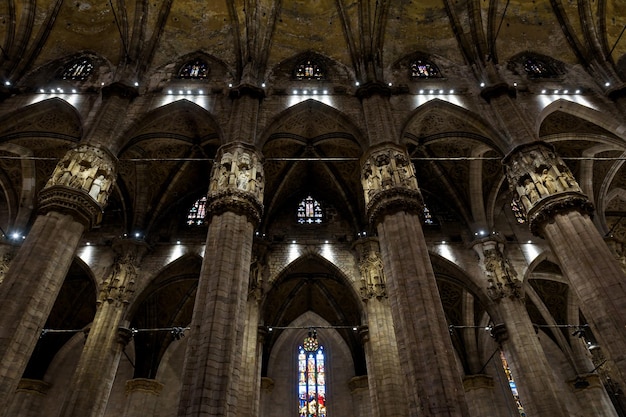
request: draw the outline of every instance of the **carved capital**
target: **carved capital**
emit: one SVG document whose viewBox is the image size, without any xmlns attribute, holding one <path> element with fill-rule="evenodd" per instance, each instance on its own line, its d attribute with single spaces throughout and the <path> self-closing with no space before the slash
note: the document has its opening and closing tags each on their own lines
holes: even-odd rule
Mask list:
<svg viewBox="0 0 626 417">
<path fill-rule="evenodd" d="M 51 386 L 50 384 L 42 380 L 22 378 L 18 384 L 17 391 L 27 392 L 43 396 L 47 394 Z"/>
<path fill-rule="evenodd" d="M 414 168 L 404 148 L 391 144 L 385 144 L 374 148 L 362 159 L 362 172 L 361 177 L 368 218 L 372 224 L 376 224 L 384 215 L 400 211 L 408 211 L 415 212 L 421 216 L 423 215 L 423 204 L 421 194 L 418 187 Z"/>
<path fill-rule="evenodd" d="M 51 211 L 57 211 L 66 212 L 74 216 L 89 228 L 100 222 L 102 213 L 115 182 L 116 177 L 115 170 L 117 163 L 117 159 L 105 149 L 89 145 L 81 145 L 76 148 L 67 152 L 55 168 L 54 172 L 39 196 L 39 209 L 42 214 Z"/>
<path fill-rule="evenodd" d="M 488 375 L 484 374 L 475 374 L 473 375 L 465 375 L 463 378 L 463 384 L 465 392 L 476 390 L 488 389 L 489 390 L 493 389 L 495 385 L 492 377 Z"/>
<path fill-rule="evenodd" d="M 264 176 L 262 158 L 253 146 L 245 143 L 231 143 L 221 147 L 219 151 L 214 165 L 207 197 L 207 213 L 211 216 L 228 211 L 233 211 L 247 216 L 253 223 L 258 224 L 261 218 L 263 207 Z"/>
<path fill-rule="evenodd" d="M 514 199 L 520 203 L 519 205 L 529 224 L 532 232 L 537 236 L 541 236 L 541 225 L 558 214 L 574 210 L 590 215 L 593 211 L 593 206 L 582 192 L 572 173 L 562 160 L 556 155 L 552 146 L 543 142 L 537 142 L 519 146 L 504 158 L 505 171 Z"/>
<path fill-rule="evenodd" d="M 117 341 L 120 345 L 125 346 L 130 342 L 133 336 L 133 334 L 132 330 L 124 327 L 120 327 L 118 328 L 117 337 Z"/>
</svg>

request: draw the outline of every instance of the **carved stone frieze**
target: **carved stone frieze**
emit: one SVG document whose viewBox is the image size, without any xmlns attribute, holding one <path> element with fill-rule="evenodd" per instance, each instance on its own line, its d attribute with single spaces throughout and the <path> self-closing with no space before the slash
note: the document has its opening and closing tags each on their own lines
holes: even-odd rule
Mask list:
<svg viewBox="0 0 626 417">
<path fill-rule="evenodd" d="M 355 245 L 358 255 L 358 265 L 361 279 L 360 280 L 359 292 L 363 300 L 375 298 L 381 299 L 387 297 L 382 259 L 381 258 L 377 239 L 370 238 L 359 240 Z"/>
<path fill-rule="evenodd" d="M 481 262 L 480 263 L 485 275 L 487 281 L 486 286 L 487 293 L 491 299 L 498 300 L 506 297 L 523 299 L 522 282 L 517 278 L 517 273 L 503 253 L 504 249 L 504 242 L 490 238 L 479 240 L 473 247 L 478 254 Z"/>
<path fill-rule="evenodd" d="M 223 146 L 218 153 L 213 169 L 207 199 L 207 212 L 210 216 L 228 211 L 234 211 L 247 216 L 257 224 L 260 220 L 263 208 L 262 204 L 264 187 L 264 176 L 262 160 L 253 146 L 243 143 L 234 143 Z"/>
<path fill-rule="evenodd" d="M 81 145 L 76 148 L 67 152 L 63 158 L 57 165 L 51 177 L 40 194 L 40 209 L 44 212 L 56 210 L 78 214 L 78 220 L 85 222 L 89 228 L 100 221 L 102 211 L 105 206 L 116 179 L 115 169 L 117 164 L 117 159 L 104 149 L 89 145 Z"/>
<path fill-rule="evenodd" d="M 549 144 L 541 142 L 519 146 L 503 160 L 505 171 L 513 197 L 517 201 L 530 226 L 532 232 L 536 235 L 541 236 L 541 225 L 557 214 L 575 210 L 585 214 L 592 215 L 593 207 L 589 200 L 582 192 L 576 180 L 571 172 Z"/>
<path fill-rule="evenodd" d="M 423 202 L 418 186 L 413 165 L 404 149 L 392 144 L 386 144 L 370 151 L 363 160 L 361 177 L 367 213 L 371 223 L 377 222 L 384 214 L 401 210 L 414 211 L 422 215 Z"/>
</svg>

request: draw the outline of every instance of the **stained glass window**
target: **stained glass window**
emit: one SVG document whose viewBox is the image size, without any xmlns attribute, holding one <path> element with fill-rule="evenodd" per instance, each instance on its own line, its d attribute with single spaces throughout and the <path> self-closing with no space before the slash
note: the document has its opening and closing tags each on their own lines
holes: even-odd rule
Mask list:
<svg viewBox="0 0 626 417">
<path fill-rule="evenodd" d="M 195 59 L 185 64 L 180 70 L 178 76 L 179 78 L 190 79 L 206 79 L 208 75 L 209 70 L 208 66 L 206 62 L 200 59 Z"/>
<path fill-rule="evenodd" d="M 427 225 L 434 225 L 434 222 L 431 214 L 428 208 L 425 204 L 423 208 L 424 218 L 424 223 Z"/>
<path fill-rule="evenodd" d="M 309 80 L 312 79 L 316 79 L 318 80 L 324 78 L 324 73 L 322 69 L 321 69 L 319 65 L 309 60 L 300 64 L 296 68 L 295 73 L 295 77 L 300 80 L 305 79 Z"/>
<path fill-rule="evenodd" d="M 503 367 L 512 393 L 520 415 L 520 417 L 526 417 L 526 414 L 522 405 L 517 388 L 516 384 L 514 380 L 507 361 L 502 351 L 500 351 L 501 362 Z"/>
<path fill-rule="evenodd" d="M 93 62 L 88 58 L 84 57 L 75 60 L 69 63 L 64 69 L 60 76 L 61 79 L 66 80 L 84 81 L 92 74 L 94 67 Z"/>
<path fill-rule="evenodd" d="M 194 226 L 198 226 L 203 224 L 206 214 L 205 210 L 206 206 L 206 195 L 196 201 L 189 210 L 187 216 L 187 225 Z"/>
<path fill-rule="evenodd" d="M 526 72 L 530 78 L 548 78 L 553 77 L 557 75 L 553 68 L 547 63 L 541 60 L 534 58 L 527 58 L 524 62 L 523 67 Z"/>
<path fill-rule="evenodd" d="M 298 223 L 303 224 L 321 224 L 323 221 L 323 210 L 319 202 L 315 200 L 310 196 L 309 196 L 303 200 L 299 203 L 297 213 L 297 217 Z"/>
<path fill-rule="evenodd" d="M 326 417 L 326 392 L 325 357 L 324 348 L 318 344 L 316 336 L 314 332 L 310 332 L 309 337 L 305 338 L 304 344 L 298 348 L 298 403 L 299 417 Z"/>
<path fill-rule="evenodd" d="M 526 222 L 525 216 L 520 205 L 520 204 L 519 200 L 515 199 L 514 198 L 511 202 L 511 208 L 515 216 L 517 223 L 522 224 Z"/>
<path fill-rule="evenodd" d="M 440 72 L 436 65 L 432 63 L 425 60 L 415 60 L 411 65 L 410 70 L 411 78 L 434 78 L 441 77 Z"/>
</svg>

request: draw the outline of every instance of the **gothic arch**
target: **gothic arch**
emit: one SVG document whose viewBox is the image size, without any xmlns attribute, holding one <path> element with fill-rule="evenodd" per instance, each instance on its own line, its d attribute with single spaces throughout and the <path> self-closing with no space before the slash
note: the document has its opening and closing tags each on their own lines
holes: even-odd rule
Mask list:
<svg viewBox="0 0 626 417">
<path fill-rule="evenodd" d="M 63 140 L 71 142 L 78 142 L 82 137 L 82 119 L 76 108 L 64 100 L 55 97 L 26 106 L 20 108 L 0 119 L 0 142 L 26 137 L 44 137 Z M 23 127 L 28 126 L 28 131 Z"/>
</svg>

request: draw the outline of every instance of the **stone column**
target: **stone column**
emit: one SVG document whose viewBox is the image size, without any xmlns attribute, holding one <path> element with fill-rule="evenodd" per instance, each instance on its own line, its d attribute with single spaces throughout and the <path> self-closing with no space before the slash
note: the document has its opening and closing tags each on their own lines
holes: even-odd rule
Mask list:
<svg viewBox="0 0 626 417">
<path fill-rule="evenodd" d="M 494 300 L 500 316 L 504 323 L 496 326 L 495 334 L 504 351 L 513 375 L 517 384 L 524 410 L 531 416 L 564 417 L 568 415 L 549 364 L 524 304 L 522 285 L 518 279 L 517 274 L 503 254 L 504 243 L 494 237 L 482 239 L 473 245 L 479 256 L 485 273 L 485 283 L 489 297 Z"/>
<path fill-rule="evenodd" d="M 361 417 L 373 417 L 375 412 L 367 398 L 371 399 L 368 390 L 368 375 L 352 377 L 348 383 L 352 398 L 353 408 L 355 412 L 354 415 Z"/>
<path fill-rule="evenodd" d="M 518 147 L 504 159 L 508 181 L 515 198 L 520 201 L 532 232 L 548 242 L 572 288 L 580 301 L 583 312 L 616 374 L 612 378 L 623 387 L 626 380 L 626 276 L 590 218 L 593 208 L 587 197 L 582 193 L 578 184 L 569 170 L 548 144 L 540 142 Z"/>
<path fill-rule="evenodd" d="M 264 328 L 259 328 L 260 310 L 259 305 L 263 296 L 263 267 L 258 259 L 251 263 L 246 310 L 246 318 L 243 338 L 242 361 L 242 372 L 240 382 L 240 396 L 238 410 L 238 414 L 242 416 L 258 416 L 260 413 L 261 370 L 263 347 L 263 341 L 265 333 Z"/>
<path fill-rule="evenodd" d="M 104 414 L 123 349 L 132 336 L 130 329 L 120 328 L 120 324 L 133 293 L 138 266 L 142 256 L 147 250 L 147 245 L 139 240 L 117 240 L 112 245 L 117 255 L 112 272 L 101 285 L 97 306 L 97 310 L 78 364 L 69 387 L 69 393 L 58 416 L 65 417 L 98 417 Z"/>
<path fill-rule="evenodd" d="M 114 181 L 115 158 L 103 149 L 88 145 L 81 145 L 76 149 L 69 151 L 57 165 L 51 178 L 40 194 L 38 215 L 27 237 L 13 260 L 0 288 L 0 304 L 3 310 L 0 318 L 0 404 L 6 404 L 14 392 L 30 357 L 71 264 L 83 231 L 101 220 L 101 215 Z"/>
<path fill-rule="evenodd" d="M 41 380 L 27 379 L 20 379 L 17 389 L 9 405 L 6 416 L 33 417 L 41 415 L 42 404 L 50 388 L 51 385 Z"/>
<path fill-rule="evenodd" d="M 420 216 L 423 212 L 423 205 L 412 165 L 405 150 L 393 144 L 383 144 L 372 148 L 363 158 L 362 178 L 367 212 L 370 223 L 375 226 L 378 233 L 382 259 L 387 280 L 387 288 L 398 346 L 408 392 L 409 415 L 448 416 L 468 416 L 461 377 L 458 371 L 441 301 L 421 225 Z"/>
<path fill-rule="evenodd" d="M 491 417 L 497 415 L 497 411 L 494 406 L 495 401 L 494 396 L 494 382 L 491 376 L 484 374 L 476 374 L 472 375 L 466 375 L 463 379 L 463 384 L 465 391 L 465 396 L 472 417 Z"/>
<path fill-rule="evenodd" d="M 231 143 L 220 148 L 214 165 L 207 199 L 208 229 L 205 254 L 197 291 L 183 373 L 183 384 L 179 406 L 178 416 L 214 416 L 224 417 L 237 415 L 238 379 L 240 372 L 243 337 L 238 337 L 243 331 L 254 229 L 260 220 L 262 211 L 263 173 L 260 158 L 252 146 L 241 143 Z"/>
<path fill-rule="evenodd" d="M 359 290 L 365 306 L 368 326 L 361 329 L 361 333 L 365 349 L 366 356 L 372 417 L 397 417 L 408 416 L 407 398 L 400 363 L 386 287 L 378 240 L 374 238 L 360 239 L 355 245 L 358 255 L 361 284 Z"/>
<path fill-rule="evenodd" d="M 126 381 L 126 392 L 127 398 L 125 407 L 123 417 L 136 417 L 151 416 L 155 415 L 156 407 L 158 402 L 156 397 L 159 397 L 164 385 L 153 379 L 136 378 L 131 380 Z"/>
</svg>

